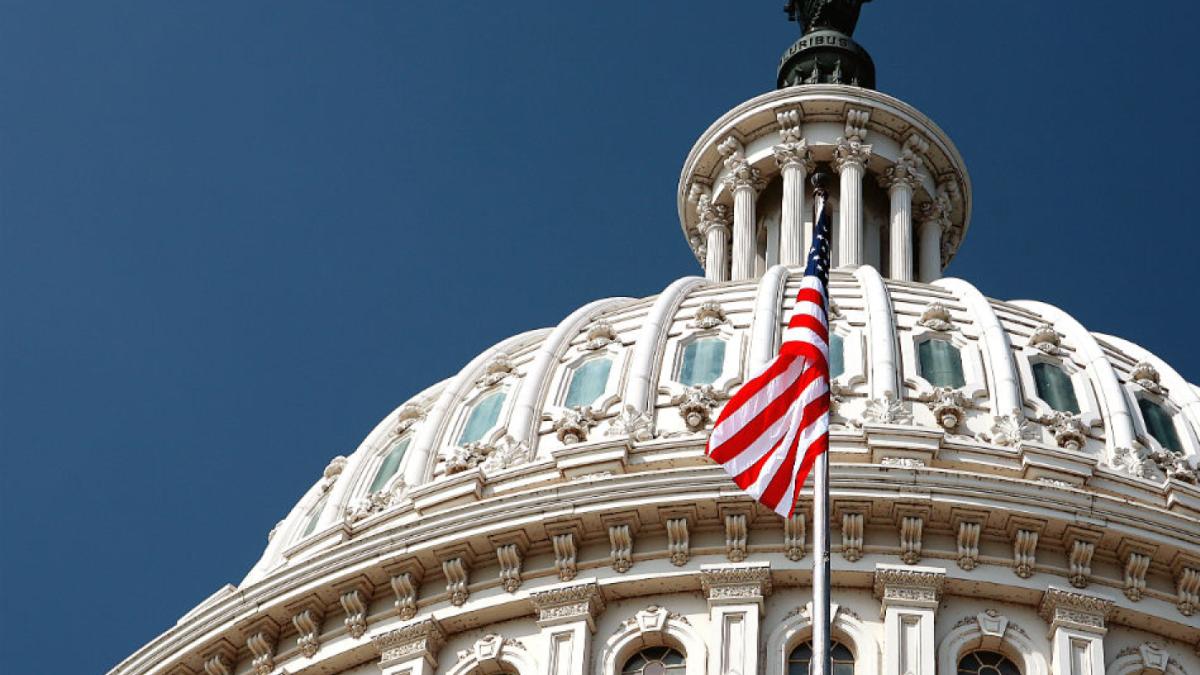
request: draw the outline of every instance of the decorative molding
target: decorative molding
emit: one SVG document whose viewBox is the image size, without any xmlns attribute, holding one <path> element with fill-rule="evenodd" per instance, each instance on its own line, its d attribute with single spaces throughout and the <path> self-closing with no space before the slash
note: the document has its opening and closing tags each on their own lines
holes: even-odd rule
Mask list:
<svg viewBox="0 0 1200 675">
<path fill-rule="evenodd" d="M 910 470 L 924 468 L 927 466 L 925 460 L 911 457 L 882 457 L 879 462 L 880 466 L 900 468 Z"/>
<path fill-rule="evenodd" d="M 366 619 L 372 592 L 372 587 L 367 579 L 361 578 L 338 586 L 339 598 L 340 603 L 346 616 L 343 622 L 349 634 L 356 639 L 363 637 L 367 630 L 367 623 Z"/>
<path fill-rule="evenodd" d="M 388 489 L 364 495 L 352 504 L 343 509 L 343 520 L 346 526 L 350 526 L 375 514 L 380 513 L 400 503 L 407 494 L 407 486 L 403 480 L 396 479 Z"/>
<path fill-rule="evenodd" d="M 1004 447 L 1016 447 L 1030 436 L 1030 430 L 1020 410 L 1014 410 L 1010 413 L 994 416 L 989 429 L 976 435 L 978 441 Z"/>
<path fill-rule="evenodd" d="M 884 391 L 881 397 L 869 400 L 866 405 L 862 417 L 862 421 L 857 423 L 856 426 L 861 426 L 866 423 L 901 425 L 907 425 L 912 423 L 912 415 L 907 403 L 897 397 L 894 392 Z"/>
<path fill-rule="evenodd" d="M 265 615 L 257 618 L 242 629 L 243 633 L 246 637 L 246 646 L 252 655 L 251 668 L 256 675 L 269 675 L 275 667 L 274 657 L 280 630 L 279 624 L 270 617 Z"/>
<path fill-rule="evenodd" d="M 724 166 L 729 173 L 724 180 L 726 187 L 732 192 L 744 189 L 750 189 L 756 193 L 762 190 L 765 184 L 760 170 L 752 166 L 745 157 L 745 150 L 742 144 L 734 136 L 729 136 L 718 145 L 718 151 L 724 159 Z"/>
<path fill-rule="evenodd" d="M 237 648 L 226 639 L 221 639 L 213 646 L 209 648 L 203 657 L 203 669 L 207 675 L 233 675 L 237 661 Z"/>
<path fill-rule="evenodd" d="M 394 607 L 402 620 L 410 620 L 416 616 L 419 584 L 420 580 L 415 571 L 406 571 L 390 576 L 390 585 L 395 596 Z"/>
<path fill-rule="evenodd" d="M 644 442 L 654 439 L 653 417 L 650 412 L 641 412 L 630 405 L 624 405 L 618 415 L 614 417 L 604 435 L 610 437 L 628 436 L 633 442 Z"/>
<path fill-rule="evenodd" d="M 799 561 L 805 556 L 806 540 L 806 512 L 797 509 L 792 516 L 784 520 L 784 541 L 785 553 L 788 559 L 794 561 Z"/>
<path fill-rule="evenodd" d="M 511 377 L 519 376 L 515 369 L 515 365 L 510 356 L 504 353 L 500 353 L 495 356 L 485 365 L 483 374 L 477 379 L 476 384 L 480 389 L 486 389 L 496 385 Z"/>
<path fill-rule="evenodd" d="M 732 562 L 742 562 L 747 557 L 747 541 L 748 537 L 747 526 L 747 517 L 745 513 L 727 513 L 724 518 L 725 540 L 726 558 Z"/>
<path fill-rule="evenodd" d="M 1144 594 L 1146 586 L 1146 576 L 1152 559 L 1150 555 L 1135 551 L 1129 551 L 1126 557 L 1124 569 L 1124 593 L 1130 600 L 1135 602 L 1141 600 Z"/>
<path fill-rule="evenodd" d="M 586 340 L 582 348 L 586 350 L 593 351 L 601 349 L 618 340 L 618 336 L 612 325 L 606 321 L 598 321 L 588 328 L 586 335 Z"/>
<path fill-rule="evenodd" d="M 697 309 L 693 320 L 688 326 L 702 330 L 709 330 L 730 323 L 724 310 L 719 302 L 712 300 L 703 302 Z"/>
<path fill-rule="evenodd" d="M 1073 451 L 1078 451 L 1082 449 L 1086 441 L 1086 435 L 1087 429 L 1080 416 L 1057 411 L 1038 420 L 1047 426 L 1059 447 Z"/>
<path fill-rule="evenodd" d="M 966 417 L 966 410 L 970 404 L 967 398 L 957 389 L 946 387 L 935 387 L 933 390 L 923 395 L 919 399 L 928 404 L 937 423 L 940 427 L 949 432 L 954 432 Z"/>
<path fill-rule="evenodd" d="M 1101 540 L 1101 533 L 1083 529 L 1071 525 L 1066 531 L 1063 542 L 1067 552 L 1068 562 L 1068 579 L 1071 585 L 1076 588 L 1086 588 L 1089 584 L 1091 573 L 1091 564 L 1096 545 Z"/>
<path fill-rule="evenodd" d="M 710 605 L 735 603 L 739 604 L 753 602 L 760 603 L 773 592 L 769 562 L 747 565 L 706 565 L 701 567 L 700 577 L 702 590 Z"/>
<path fill-rule="evenodd" d="M 1027 529 L 1016 529 L 1013 538 L 1013 568 L 1018 577 L 1028 578 L 1033 575 L 1036 563 L 1036 554 L 1039 536 L 1039 532 Z"/>
<path fill-rule="evenodd" d="M 347 458 L 343 456 L 339 455 L 331 459 L 323 471 L 323 478 L 321 486 L 322 492 L 328 492 L 336 482 L 339 477 L 347 465 Z"/>
<path fill-rule="evenodd" d="M 1142 361 L 1135 365 L 1131 372 L 1130 376 L 1133 381 L 1143 389 L 1159 396 L 1165 396 L 1169 391 L 1161 385 L 1159 372 L 1150 362 Z"/>
<path fill-rule="evenodd" d="M 379 635 L 372 636 L 371 640 L 379 653 L 381 666 L 386 666 L 402 661 L 420 658 L 429 663 L 431 667 L 436 666 L 438 653 L 446 640 L 446 633 L 435 619 L 427 618 Z"/>
<path fill-rule="evenodd" d="M 863 552 L 863 539 L 864 515 L 860 512 L 843 512 L 842 517 L 842 555 L 848 562 L 855 562 L 862 558 Z"/>
<path fill-rule="evenodd" d="M 803 111 L 799 108 L 785 108 L 776 111 L 776 121 L 779 127 L 779 133 L 781 140 L 784 144 L 803 142 L 802 133 Z"/>
<path fill-rule="evenodd" d="M 611 548 L 610 555 L 612 559 L 612 568 L 619 573 L 624 573 L 631 569 L 633 562 L 632 556 L 633 542 L 631 527 L 628 523 L 609 524 L 608 531 Z"/>
<path fill-rule="evenodd" d="M 1106 630 L 1106 620 L 1111 612 L 1114 603 L 1110 600 L 1050 586 L 1044 593 L 1039 608 L 1039 615 L 1050 625 L 1052 631 L 1060 627 L 1066 627 L 1088 632 L 1104 634 Z"/>
<path fill-rule="evenodd" d="M 890 565 L 877 564 L 874 574 L 873 583 L 874 595 L 882 601 L 881 614 L 890 606 L 903 606 L 936 607 L 940 599 L 944 587 L 946 574 L 943 569 L 928 567 L 902 567 Z"/>
<path fill-rule="evenodd" d="M 531 593 L 530 598 L 538 615 L 538 624 L 543 627 L 577 621 L 586 621 L 591 630 L 595 631 L 595 618 L 605 609 L 606 603 L 595 580 L 586 582 L 559 586 Z"/>
<path fill-rule="evenodd" d="M 979 542 L 982 527 L 981 523 L 963 520 L 958 523 L 957 542 L 958 566 L 967 571 L 974 570 L 978 563 L 979 557 Z"/>
<path fill-rule="evenodd" d="M 555 565 L 560 581 L 571 581 L 577 576 L 577 551 L 575 534 L 570 532 L 565 533 L 554 534 L 551 539 L 555 557 Z"/>
<path fill-rule="evenodd" d="M 950 310 L 945 305 L 940 302 L 934 302 L 925 308 L 916 324 L 937 332 L 948 332 L 956 330 Z"/>
<path fill-rule="evenodd" d="M 596 416 L 590 407 L 584 407 L 568 408 L 563 410 L 553 424 L 553 428 L 559 441 L 565 445 L 577 444 L 587 440 L 589 430 L 597 424 Z"/>
<path fill-rule="evenodd" d="M 922 538 L 924 519 L 921 515 L 903 515 L 899 520 L 899 534 L 901 550 L 901 559 L 905 564 L 914 565 L 921 561 L 922 545 Z"/>
<path fill-rule="evenodd" d="M 672 564 L 676 566 L 683 566 L 688 562 L 690 550 L 688 520 L 684 518 L 668 518 L 665 523 L 668 540 L 668 550 Z"/>
<path fill-rule="evenodd" d="M 1189 566 L 1180 566 L 1176 574 L 1177 608 L 1184 616 L 1192 616 L 1200 606 L 1200 569 Z"/>
<path fill-rule="evenodd" d="M 426 418 L 427 412 L 424 407 L 411 403 L 406 403 L 401 407 L 397 413 L 396 421 L 392 431 L 393 435 L 399 436 L 405 433 L 418 423 Z"/>
<path fill-rule="evenodd" d="M 321 603 L 317 598 L 313 597 L 294 606 L 292 618 L 292 622 L 297 631 L 297 647 L 305 657 L 311 658 L 318 652 L 320 645 L 319 639 L 324 616 Z"/>
<path fill-rule="evenodd" d="M 1061 348 L 1062 337 L 1050 323 L 1042 323 L 1036 327 L 1029 338 L 1028 345 L 1046 354 L 1057 356 L 1061 354 Z"/>
<path fill-rule="evenodd" d="M 712 420 L 711 416 L 723 396 L 710 385 L 702 385 L 688 388 L 682 393 L 674 397 L 671 402 L 678 408 L 678 413 L 682 417 L 687 428 L 692 432 L 698 432 L 704 430 Z"/>
</svg>

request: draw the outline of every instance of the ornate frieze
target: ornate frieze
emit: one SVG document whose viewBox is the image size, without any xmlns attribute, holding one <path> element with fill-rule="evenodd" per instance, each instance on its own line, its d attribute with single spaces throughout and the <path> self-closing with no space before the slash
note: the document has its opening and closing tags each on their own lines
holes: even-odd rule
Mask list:
<svg viewBox="0 0 1200 675">
<path fill-rule="evenodd" d="M 1113 601 L 1051 586 L 1045 591 L 1039 609 L 1039 615 L 1054 629 L 1062 626 L 1090 632 L 1103 634 L 1106 630 L 1106 620 L 1112 609 Z"/>
<path fill-rule="evenodd" d="M 538 622 L 542 627 L 583 620 L 587 622 L 590 628 L 594 631 L 596 617 L 603 611 L 606 605 L 598 585 L 593 580 L 582 583 L 558 587 L 533 592 L 530 596 L 538 615 Z"/>
<path fill-rule="evenodd" d="M 406 625 L 394 630 L 371 637 L 372 641 L 380 655 L 380 664 L 385 666 L 412 659 L 423 659 L 432 665 L 436 663 L 436 657 L 446 639 L 446 633 L 435 619 L 429 618 Z"/>
<path fill-rule="evenodd" d="M 710 605 L 733 602 L 737 603 L 762 602 L 763 598 L 769 596 L 773 590 L 769 563 L 748 565 L 706 565 L 701 567 L 701 588 Z"/>
<path fill-rule="evenodd" d="M 587 440 L 588 432 L 598 423 L 594 413 L 589 406 L 563 409 L 553 424 L 553 428 L 559 441 L 565 445 L 576 444 Z"/>
</svg>

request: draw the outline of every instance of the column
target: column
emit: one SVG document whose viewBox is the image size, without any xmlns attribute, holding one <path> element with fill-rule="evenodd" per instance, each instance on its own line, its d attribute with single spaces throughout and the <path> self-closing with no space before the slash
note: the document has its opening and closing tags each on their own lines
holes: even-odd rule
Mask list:
<svg viewBox="0 0 1200 675">
<path fill-rule="evenodd" d="M 759 672 L 759 658 L 760 622 L 765 597 L 771 593 L 772 587 L 769 563 L 730 565 L 705 565 L 701 567 L 701 584 L 710 609 L 710 622 L 713 632 L 709 643 L 716 648 L 710 652 L 709 675 L 747 675 Z"/>
<path fill-rule="evenodd" d="M 705 237 L 706 247 L 706 278 L 711 281 L 718 282 L 728 281 L 730 277 L 729 246 L 730 229 L 728 224 L 727 209 L 724 205 L 715 205 L 707 204 L 701 212 L 701 219 L 699 223 L 700 234 Z"/>
<path fill-rule="evenodd" d="M 1105 667 L 1103 638 L 1106 632 L 1106 620 L 1113 606 L 1113 601 L 1051 586 L 1045 592 L 1038 612 L 1050 626 L 1052 673 L 1056 675 L 1104 675 Z"/>
<path fill-rule="evenodd" d="M 425 619 L 379 635 L 373 636 L 372 641 L 380 654 L 380 666 L 382 675 L 433 675 L 437 666 L 437 655 L 445 641 L 446 635 L 438 622 L 433 619 Z"/>
<path fill-rule="evenodd" d="M 547 675 L 573 675 L 590 672 L 589 658 L 591 649 L 590 641 L 595 629 L 595 617 L 606 607 L 598 585 L 593 581 L 566 585 L 560 585 L 532 593 L 531 598 L 538 615 L 538 624 L 547 638 L 548 652 L 543 661 L 547 666 Z"/>
<path fill-rule="evenodd" d="M 755 234 L 756 223 L 755 204 L 757 193 L 763 186 L 760 171 L 750 165 L 745 156 L 744 146 L 732 136 L 725 139 L 718 147 L 719 153 L 725 158 L 724 162 L 727 172 L 724 185 L 732 192 L 734 201 L 733 232 L 732 280 L 752 279 L 755 275 L 755 269 L 757 245 Z"/>
<path fill-rule="evenodd" d="M 913 281 L 913 265 L 912 242 L 913 235 L 912 216 L 912 201 L 916 180 L 916 169 L 911 160 L 907 161 L 902 157 L 893 167 L 889 168 L 880 183 L 888 192 L 890 204 L 889 230 L 889 277 L 898 280 Z"/>
<path fill-rule="evenodd" d="M 883 675 L 935 675 L 936 662 L 934 621 L 945 579 L 945 570 L 941 568 L 877 564 L 874 575 L 874 593 L 881 601 L 881 611 L 884 621 L 884 662 Z"/>
<path fill-rule="evenodd" d="M 784 265 L 795 266 L 804 264 L 807 250 L 811 244 L 804 235 L 804 200 L 806 177 L 814 166 L 804 140 L 782 144 L 774 148 L 775 158 L 782 171 L 783 197 L 780 230 L 780 249 L 779 262 Z"/>
<path fill-rule="evenodd" d="M 918 232 L 919 240 L 919 280 L 924 283 L 931 283 L 941 277 L 941 257 L 943 222 L 940 210 L 934 208 L 928 210 Z"/>
<path fill-rule="evenodd" d="M 869 115 L 867 111 L 850 109 L 847 113 L 845 135 L 837 140 L 834 164 L 840 175 L 839 214 L 838 267 L 862 265 L 863 261 L 862 181 L 866 165 L 872 153 L 872 148 L 864 142 Z"/>
</svg>

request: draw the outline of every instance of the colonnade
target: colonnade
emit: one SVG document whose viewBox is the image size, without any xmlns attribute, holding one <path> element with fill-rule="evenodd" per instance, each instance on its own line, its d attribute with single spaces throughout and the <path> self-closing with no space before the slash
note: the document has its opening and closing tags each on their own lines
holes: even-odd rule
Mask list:
<svg viewBox="0 0 1200 675">
<path fill-rule="evenodd" d="M 724 168 L 723 187 L 732 197 L 732 207 L 716 202 L 709 187 L 695 182 L 688 196 L 695 205 L 707 279 L 715 282 L 747 280 L 758 276 L 757 199 L 768 182 L 761 169 L 750 162 L 742 142 L 730 134 L 717 147 Z M 950 183 L 939 186 L 936 195 L 920 209 L 918 226 L 914 229 L 914 197 L 920 183 L 928 142 L 914 131 L 905 139 L 898 158 L 876 178 L 889 197 L 888 242 L 887 258 L 890 279 L 931 283 L 942 276 L 943 240 L 947 233 L 954 189 Z M 812 239 L 811 225 L 805 222 L 813 205 L 805 203 L 810 190 L 807 182 L 815 167 L 812 149 L 804 137 L 800 110 L 788 109 L 777 112 L 779 143 L 771 148 L 782 184 L 782 199 L 779 228 L 768 231 L 768 236 L 779 239 L 768 244 L 768 250 L 777 251 L 780 265 L 803 266 Z M 832 165 L 839 180 L 834 267 L 855 267 L 865 263 L 863 185 L 874 150 L 867 140 L 870 111 L 851 109 L 847 113 L 844 133 L 833 146 Z"/>
</svg>

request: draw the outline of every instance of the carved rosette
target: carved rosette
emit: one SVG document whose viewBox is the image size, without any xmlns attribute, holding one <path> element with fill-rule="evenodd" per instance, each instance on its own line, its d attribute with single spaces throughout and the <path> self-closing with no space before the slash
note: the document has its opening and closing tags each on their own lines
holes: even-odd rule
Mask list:
<svg viewBox="0 0 1200 675">
<path fill-rule="evenodd" d="M 1057 412 L 1041 420 L 1046 424 L 1059 447 L 1069 450 L 1078 451 L 1082 449 L 1086 441 L 1086 428 L 1079 416 L 1061 412 Z"/>
<path fill-rule="evenodd" d="M 906 425 L 912 423 L 912 416 L 907 404 L 896 397 L 895 393 L 886 390 L 881 397 L 869 400 L 864 410 L 862 420 L 856 424 L 860 426 L 865 423 L 888 424 Z"/>
<path fill-rule="evenodd" d="M 938 387 L 922 397 L 922 400 L 928 403 L 938 425 L 947 431 L 954 432 L 964 420 L 969 403 L 967 399 L 959 390 L 947 387 Z"/>
<path fill-rule="evenodd" d="M 590 407 L 578 407 L 563 410 L 553 424 L 553 428 L 559 441 L 565 445 L 570 445 L 586 441 L 588 433 L 597 423 L 595 415 Z"/>
<path fill-rule="evenodd" d="M 1010 414 L 994 416 L 991 427 L 986 431 L 979 433 L 976 437 L 979 441 L 1004 447 L 1015 447 L 1028 438 L 1030 430 L 1020 410 L 1013 410 Z"/>
<path fill-rule="evenodd" d="M 640 412 L 631 405 L 624 405 L 619 413 L 610 423 L 609 428 L 605 431 L 605 436 L 612 437 L 627 436 L 635 442 L 644 442 L 654 439 L 653 418 L 648 412 Z"/>
<path fill-rule="evenodd" d="M 693 432 L 703 431 L 711 421 L 711 415 L 722 396 L 710 385 L 693 386 L 672 399 L 672 403 L 678 407 L 678 411 L 688 429 Z"/>
</svg>

